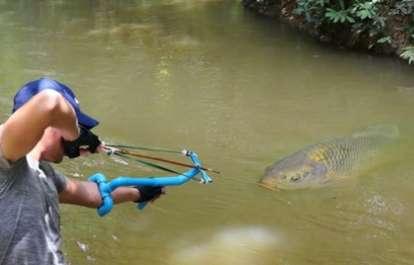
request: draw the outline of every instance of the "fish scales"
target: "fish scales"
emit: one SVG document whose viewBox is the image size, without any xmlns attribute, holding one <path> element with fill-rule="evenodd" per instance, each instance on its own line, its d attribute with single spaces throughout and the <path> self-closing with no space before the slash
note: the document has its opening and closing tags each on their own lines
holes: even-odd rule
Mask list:
<svg viewBox="0 0 414 265">
<path fill-rule="evenodd" d="M 331 172 L 337 172 L 350 170 L 353 164 L 359 159 L 363 152 L 364 148 L 368 147 L 368 142 L 364 139 L 352 140 L 354 141 L 346 140 L 337 140 L 331 143 L 325 144 L 318 144 L 312 147 L 309 153 L 310 158 L 323 163 Z"/>
<path fill-rule="evenodd" d="M 340 178 L 350 174 L 359 169 L 364 159 L 376 154 L 383 145 L 392 141 L 398 136 L 398 129 L 385 127 L 385 132 L 381 129 L 369 130 L 365 132 L 355 134 L 349 137 L 340 138 L 315 144 L 297 152 L 279 161 L 267 168 L 265 175 L 259 182 L 260 185 L 270 188 L 284 188 L 288 189 L 295 188 L 305 188 L 309 187 L 322 186 L 336 178 Z"/>
</svg>

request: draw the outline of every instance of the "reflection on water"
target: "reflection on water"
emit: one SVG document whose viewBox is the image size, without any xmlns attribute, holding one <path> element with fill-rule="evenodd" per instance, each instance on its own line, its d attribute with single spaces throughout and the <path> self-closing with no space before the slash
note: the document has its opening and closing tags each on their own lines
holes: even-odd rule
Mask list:
<svg viewBox="0 0 414 265">
<path fill-rule="evenodd" d="M 279 239 L 271 230 L 260 227 L 242 227 L 240 228 L 231 228 L 213 233 L 209 239 L 198 242 L 193 242 L 187 239 L 180 245 L 181 238 L 178 242 L 173 242 L 173 247 L 171 251 L 172 255 L 169 264 L 178 264 L 182 265 L 191 264 L 247 264 L 275 264 L 275 260 L 268 260 L 269 254 L 273 255 Z"/>
<path fill-rule="evenodd" d="M 191 148 L 198 152 L 204 163 L 223 172 L 212 185 L 198 185 L 195 181 L 181 187 L 170 188 L 166 197 L 141 212 L 133 204 L 116 206 L 106 218 L 98 218 L 94 210 L 62 206 L 62 220 L 65 252 L 71 264 L 240 264 L 393 264 L 411 264 L 413 259 L 413 167 L 414 101 L 412 68 L 388 58 L 379 58 L 319 45 L 275 21 L 260 18 L 243 10 L 238 1 L 207 0 L 105 1 L 38 1 L 34 2 L 1 0 L 0 5 L 0 27 L 2 34 L 0 46 L 0 117 L 3 121 L 10 113 L 12 97 L 17 88 L 28 80 L 47 74 L 72 86 L 80 98 L 84 110 L 102 121 L 97 131 L 106 142 L 168 147 L 172 149 Z M 352 134 L 356 129 L 382 123 L 397 124 L 401 133 L 400 142 L 387 153 L 390 159 L 372 168 L 348 185 L 328 187 L 316 190 L 270 192 L 256 185 L 266 166 L 309 144 L 334 137 Z M 63 163 L 59 168 L 69 176 L 82 179 L 98 171 L 103 172 L 110 178 L 122 175 L 141 176 L 161 174 L 130 162 L 126 165 L 103 155 Z M 88 247 L 85 253 L 79 245 Z"/>
</svg>

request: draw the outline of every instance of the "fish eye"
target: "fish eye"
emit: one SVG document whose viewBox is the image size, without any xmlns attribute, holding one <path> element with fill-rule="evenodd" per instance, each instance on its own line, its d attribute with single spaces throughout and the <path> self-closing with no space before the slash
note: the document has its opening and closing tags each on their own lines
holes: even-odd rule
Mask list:
<svg viewBox="0 0 414 265">
<path fill-rule="evenodd" d="M 295 174 L 297 175 L 292 176 L 290 180 L 290 182 L 296 182 L 300 180 L 302 178 L 300 174 Z"/>
</svg>

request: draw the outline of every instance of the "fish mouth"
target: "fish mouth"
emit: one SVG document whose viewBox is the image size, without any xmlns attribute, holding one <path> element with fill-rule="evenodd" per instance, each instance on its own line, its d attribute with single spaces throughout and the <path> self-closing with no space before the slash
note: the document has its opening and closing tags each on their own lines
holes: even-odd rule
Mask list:
<svg viewBox="0 0 414 265">
<path fill-rule="evenodd" d="M 257 185 L 261 187 L 265 188 L 269 190 L 275 191 L 279 190 L 277 188 L 269 185 L 262 182 L 257 182 Z"/>
</svg>

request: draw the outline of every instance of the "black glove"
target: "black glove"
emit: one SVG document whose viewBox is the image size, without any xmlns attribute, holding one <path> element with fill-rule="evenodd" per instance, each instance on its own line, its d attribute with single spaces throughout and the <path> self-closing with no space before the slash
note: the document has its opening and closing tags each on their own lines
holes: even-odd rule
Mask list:
<svg viewBox="0 0 414 265">
<path fill-rule="evenodd" d="M 77 140 L 71 141 L 67 141 L 62 138 L 63 146 L 64 150 L 64 154 L 70 158 L 75 158 L 79 156 L 80 156 L 80 150 L 82 149 L 90 151 L 91 153 L 95 153 L 97 148 L 101 143 L 97 135 L 94 134 L 89 130 L 81 126 L 80 129 L 80 135 Z"/>
<path fill-rule="evenodd" d="M 158 197 L 162 194 L 163 194 L 163 186 L 135 186 L 135 188 L 139 191 L 140 195 L 139 199 L 136 201 L 135 202 L 139 203 L 143 202 L 147 202 L 152 200 Z"/>
</svg>

